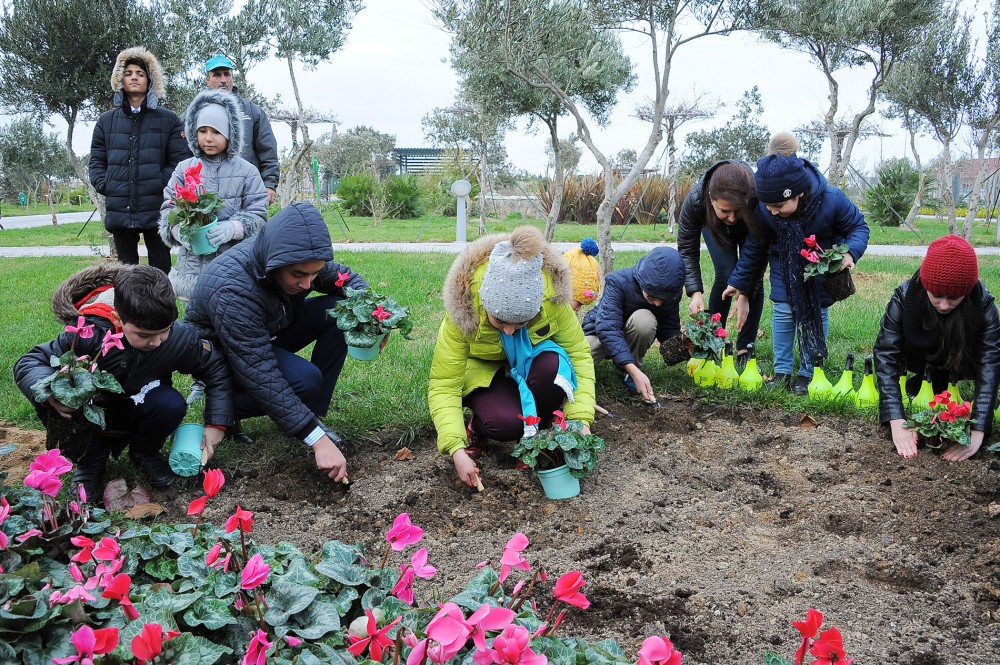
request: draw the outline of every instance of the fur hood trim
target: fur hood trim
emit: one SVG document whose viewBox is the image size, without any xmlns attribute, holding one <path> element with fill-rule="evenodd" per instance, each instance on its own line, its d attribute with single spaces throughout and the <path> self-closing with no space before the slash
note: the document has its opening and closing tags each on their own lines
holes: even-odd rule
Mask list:
<svg viewBox="0 0 1000 665">
<path fill-rule="evenodd" d="M 123 89 L 125 63 L 131 60 L 138 60 L 145 63 L 150 81 L 149 90 L 147 94 L 147 108 L 156 108 L 161 100 L 165 99 L 164 75 L 160 64 L 155 56 L 144 47 L 131 47 L 120 52 L 115 62 L 110 81 L 116 107 L 120 106 L 124 100 Z"/>
<path fill-rule="evenodd" d="M 224 107 L 229 121 L 229 136 L 226 156 L 230 159 L 240 156 L 245 140 L 244 133 L 243 112 L 238 98 L 235 94 L 218 90 L 205 90 L 198 94 L 193 100 L 185 112 L 184 119 L 184 129 L 188 146 L 194 156 L 199 159 L 206 158 L 197 144 L 197 121 L 198 115 L 203 108 L 210 104 L 217 104 Z"/>
<path fill-rule="evenodd" d="M 506 233 L 481 237 L 470 244 L 455 260 L 445 280 L 443 291 L 443 299 L 447 313 L 455 324 L 464 335 L 473 335 L 480 325 L 481 306 L 478 302 L 478 294 L 473 292 L 475 272 L 487 262 L 492 251 L 497 243 L 509 239 L 511 234 Z M 546 292 L 545 298 L 558 304 L 569 303 L 572 298 L 572 275 L 563 255 L 549 243 L 545 243 L 543 251 L 543 271 L 549 275 L 553 284 L 554 293 Z"/>
<path fill-rule="evenodd" d="M 118 262 L 105 262 L 83 269 L 72 275 L 59 285 L 53 295 L 51 306 L 53 312 L 58 320 L 66 324 L 75 325 L 80 312 L 75 303 L 92 291 L 99 287 L 112 284 L 122 264 Z"/>
</svg>

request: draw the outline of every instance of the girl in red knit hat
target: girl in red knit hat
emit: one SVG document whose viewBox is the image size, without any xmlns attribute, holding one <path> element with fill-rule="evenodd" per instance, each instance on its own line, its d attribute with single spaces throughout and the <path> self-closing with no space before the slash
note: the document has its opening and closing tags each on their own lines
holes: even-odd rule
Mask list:
<svg viewBox="0 0 1000 665">
<path fill-rule="evenodd" d="M 949 235 L 931 242 L 918 272 L 897 288 L 885 311 L 873 351 L 880 398 L 880 422 L 889 425 L 896 450 L 904 459 L 917 455 L 918 435 L 903 426 L 905 419 L 899 378 L 909 371 L 916 375 L 906 384 L 912 397 L 928 369 L 935 394 L 944 391 L 948 383 L 964 379 L 975 380 L 975 391 L 972 413 L 971 445 L 954 444 L 942 454 L 943 460 L 962 461 L 975 455 L 991 428 L 1000 360 L 1000 317 L 993 296 L 979 278 L 977 257 L 971 245 L 959 236 Z"/>
</svg>

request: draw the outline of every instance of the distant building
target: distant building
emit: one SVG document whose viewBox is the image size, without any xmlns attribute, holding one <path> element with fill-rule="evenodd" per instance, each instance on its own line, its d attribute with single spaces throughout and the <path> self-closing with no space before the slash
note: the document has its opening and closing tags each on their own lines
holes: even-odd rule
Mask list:
<svg viewBox="0 0 1000 665">
<path fill-rule="evenodd" d="M 985 159 L 983 164 L 986 174 L 981 190 L 978 194 L 982 201 L 992 205 L 996 205 L 996 196 L 1000 182 L 1000 158 L 994 157 Z M 978 159 L 962 159 L 957 162 L 955 172 L 959 177 L 959 192 L 961 200 L 967 200 L 972 191 L 979 173 L 980 163 Z"/>
<path fill-rule="evenodd" d="M 397 174 L 418 174 L 441 169 L 439 163 L 445 150 L 437 148 L 393 148 L 392 157 L 396 164 Z"/>
</svg>

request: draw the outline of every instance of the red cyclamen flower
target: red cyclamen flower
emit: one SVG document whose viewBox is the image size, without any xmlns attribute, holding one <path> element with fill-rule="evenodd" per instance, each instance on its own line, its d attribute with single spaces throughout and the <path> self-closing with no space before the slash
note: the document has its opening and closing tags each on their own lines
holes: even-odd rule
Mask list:
<svg viewBox="0 0 1000 665">
<path fill-rule="evenodd" d="M 726 338 L 727 336 L 727 332 L 725 328 L 721 327 L 716 330 L 716 336 L 722 338 Z"/>
<path fill-rule="evenodd" d="M 386 635 L 388 631 L 401 621 L 401 615 L 379 630 L 377 626 L 377 620 L 370 609 L 365 609 L 368 619 L 366 626 L 367 637 L 360 637 L 353 635 L 349 636 L 350 644 L 347 650 L 357 658 L 369 648 L 371 660 L 381 662 L 384 650 L 393 645 L 393 640 Z"/>
<path fill-rule="evenodd" d="M 115 576 L 107 586 L 102 594 L 102 598 L 117 600 L 122 608 L 126 616 L 130 621 L 138 618 L 139 614 L 133 605 L 129 597 L 129 592 L 132 580 L 129 575 L 123 573 Z"/>
<path fill-rule="evenodd" d="M 134 656 L 142 663 L 146 661 L 152 660 L 162 653 L 163 631 L 159 623 L 148 623 L 143 626 L 142 631 L 131 640 L 131 649 Z"/>
<path fill-rule="evenodd" d="M 540 417 L 533 415 L 526 416 L 519 414 L 518 417 L 521 420 L 528 426 L 535 425 L 539 424 L 541 421 Z"/>
<path fill-rule="evenodd" d="M 575 571 L 571 571 L 561 576 L 557 581 L 554 590 L 554 594 L 557 600 L 561 601 L 581 609 L 587 609 L 591 603 L 580 590 L 585 583 L 581 572 Z"/>
<path fill-rule="evenodd" d="M 816 636 L 823 622 L 823 614 L 816 609 L 810 608 L 804 621 L 796 621 L 792 622 L 793 626 L 799 631 L 802 637 L 802 642 L 796 653 L 794 661 L 795 665 L 801 665 L 807 651 L 811 639 Z"/>
<path fill-rule="evenodd" d="M 818 242 L 817 244 L 815 234 L 809 236 L 804 238 L 804 241 L 807 246 L 813 248 L 819 248 Z"/>
<path fill-rule="evenodd" d="M 175 199 L 184 200 L 195 204 L 198 200 L 196 185 L 192 184 L 186 186 L 179 183 L 174 188 Z"/>
<path fill-rule="evenodd" d="M 847 658 L 843 646 L 843 638 L 838 628 L 832 627 L 829 629 L 821 632 L 818 637 L 813 643 L 809 653 L 816 658 L 812 665 L 851 665 L 853 659 Z"/>
<path fill-rule="evenodd" d="M 61 658 L 53 658 L 52 662 L 57 665 L 77 662 L 91 664 L 96 656 L 108 654 L 117 647 L 119 640 L 119 632 L 116 627 L 93 630 L 89 625 L 84 624 L 71 635 L 71 642 L 77 651 L 77 655 Z"/>
<path fill-rule="evenodd" d="M 391 312 L 385 310 L 380 303 L 372 313 L 372 317 L 379 321 L 384 321 L 392 316 Z"/>
<path fill-rule="evenodd" d="M 208 497 L 213 497 L 217 495 L 225 483 L 225 478 L 223 472 L 218 469 L 209 469 L 204 472 L 203 489 Z"/>
<path fill-rule="evenodd" d="M 248 533 L 252 531 L 253 523 L 253 513 L 243 509 L 237 504 L 234 514 L 228 518 L 225 523 L 224 528 L 227 533 L 232 533 L 238 528 L 240 531 Z"/>
<path fill-rule="evenodd" d="M 196 165 L 191 166 L 186 169 L 184 174 L 185 182 L 188 186 L 195 186 L 203 183 L 201 174 L 203 165 L 201 161 L 197 161 Z"/>
<path fill-rule="evenodd" d="M 710 320 L 713 323 L 720 323 L 721 321 L 721 313 L 715 313 L 711 315 Z"/>
<path fill-rule="evenodd" d="M 554 417 L 553 422 L 553 426 L 559 426 L 564 432 L 567 428 L 567 424 L 564 412 L 560 410 L 557 410 L 553 412 Z"/>
<path fill-rule="evenodd" d="M 337 279 L 335 283 L 336 286 L 342 288 L 346 283 L 349 279 L 351 275 L 349 271 L 344 273 L 337 271 Z"/>
</svg>

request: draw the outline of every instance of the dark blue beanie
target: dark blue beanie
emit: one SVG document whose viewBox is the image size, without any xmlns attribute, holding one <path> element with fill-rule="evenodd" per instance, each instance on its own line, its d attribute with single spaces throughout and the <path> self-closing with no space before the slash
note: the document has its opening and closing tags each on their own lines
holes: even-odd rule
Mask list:
<svg viewBox="0 0 1000 665">
<path fill-rule="evenodd" d="M 647 255 L 639 260 L 635 266 L 635 277 L 642 291 L 655 298 L 670 302 L 680 300 L 681 292 L 685 278 L 685 271 L 682 258 L 677 250 L 669 247 L 662 246 L 655 248 Z"/>
<path fill-rule="evenodd" d="M 795 196 L 809 191 L 811 186 L 810 178 L 803 160 L 794 153 L 787 156 L 779 154 L 770 154 L 758 160 L 755 176 L 756 193 L 759 200 L 766 204 L 779 204 Z"/>
</svg>

